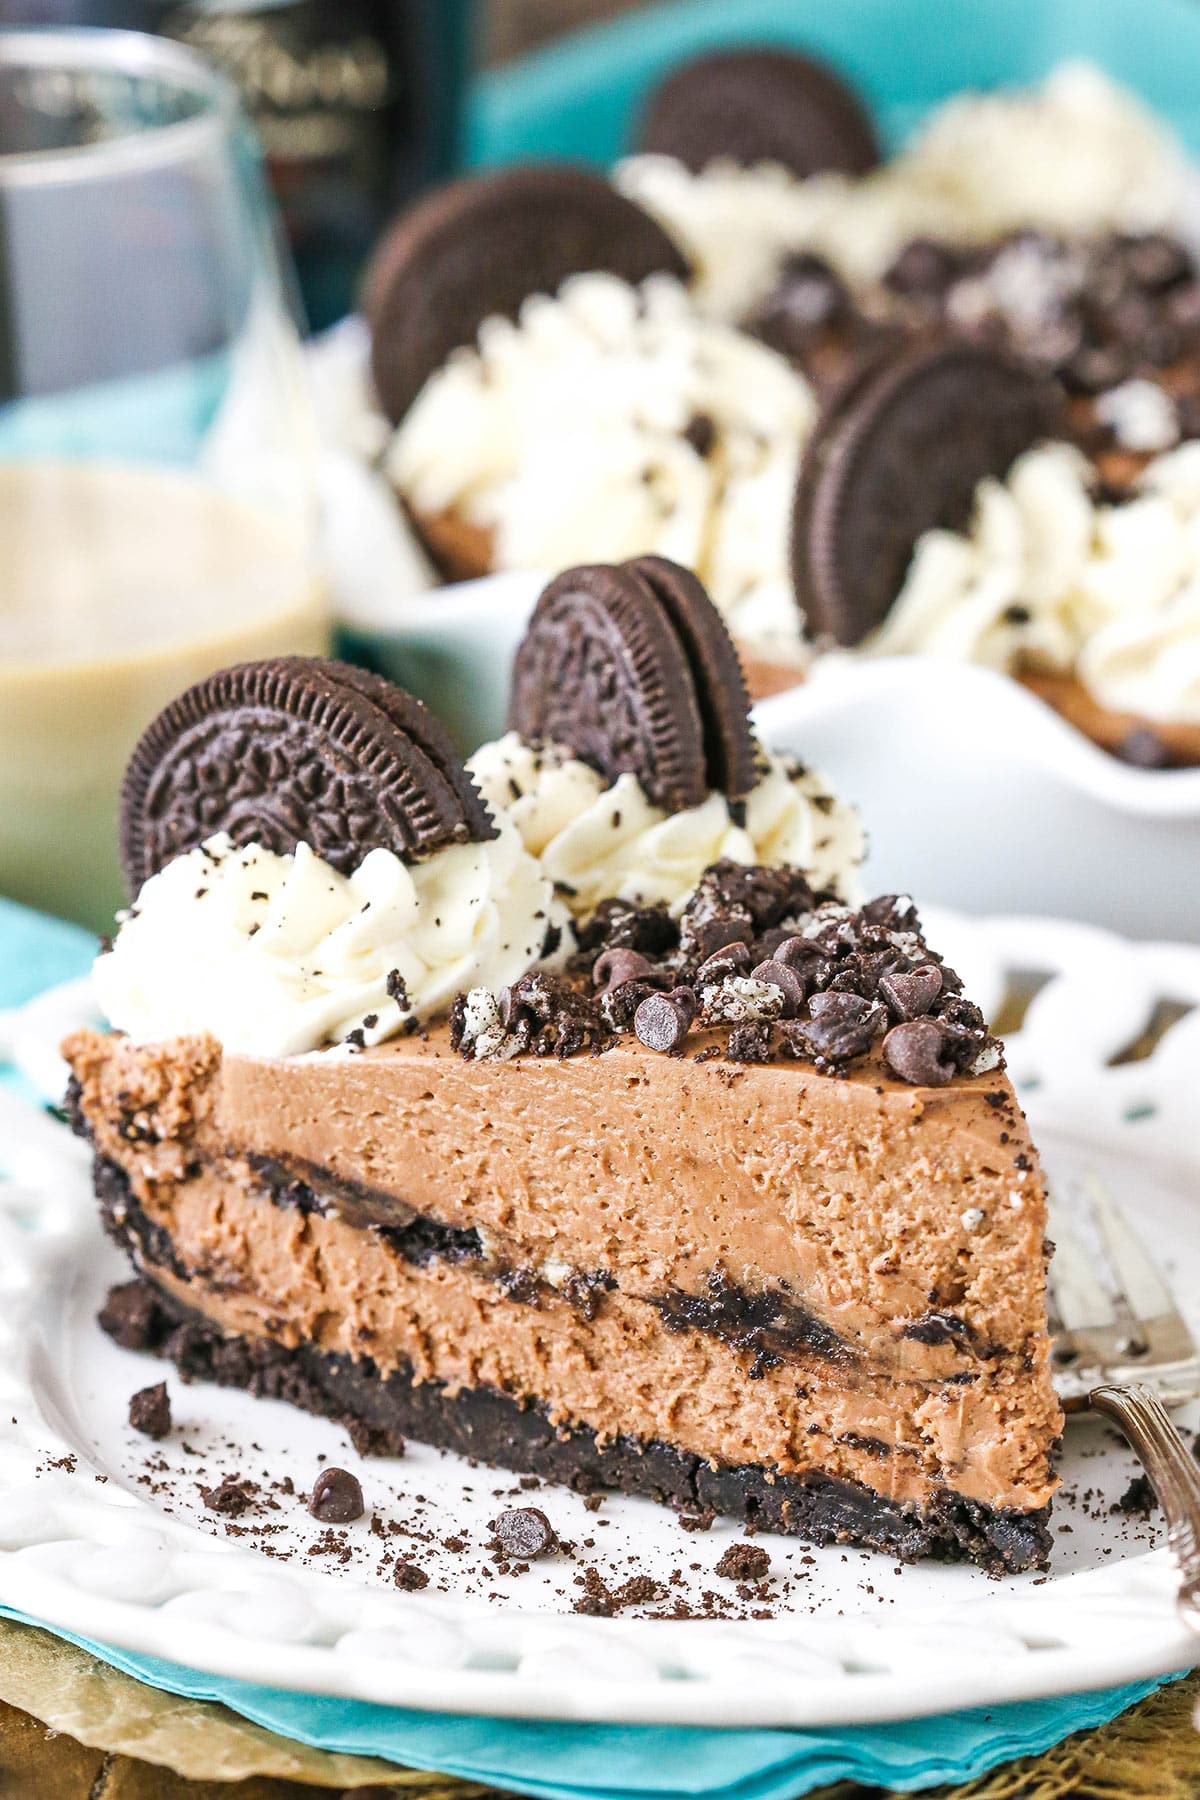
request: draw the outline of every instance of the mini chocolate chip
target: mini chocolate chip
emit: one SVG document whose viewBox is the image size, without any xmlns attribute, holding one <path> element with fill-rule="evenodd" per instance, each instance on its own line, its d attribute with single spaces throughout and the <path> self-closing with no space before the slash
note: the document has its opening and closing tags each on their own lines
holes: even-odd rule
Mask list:
<svg viewBox="0 0 1200 1800">
<path fill-rule="evenodd" d="M 502 1511 L 495 1522 L 496 1538 L 501 1551 L 510 1558 L 528 1562 L 544 1555 L 556 1546 L 556 1535 L 548 1518 L 539 1508 L 522 1507 Z"/>
<path fill-rule="evenodd" d="M 351 1472 L 335 1467 L 328 1467 L 319 1473 L 313 1487 L 308 1506 L 309 1513 L 323 1523 L 344 1524 L 360 1518 L 365 1510 L 361 1484 Z"/>
<path fill-rule="evenodd" d="M 945 1056 L 947 1046 L 944 1032 L 936 1021 L 928 1018 L 920 1018 L 896 1024 L 883 1040 L 883 1056 L 887 1065 L 898 1078 L 914 1085 L 937 1086 L 948 1084 L 955 1073 L 955 1063 Z"/>
<path fill-rule="evenodd" d="M 604 950 L 597 958 L 592 968 L 592 979 L 595 987 L 609 991 L 631 981 L 645 978 L 653 974 L 653 966 L 650 960 L 639 951 L 625 948 L 613 948 Z"/>
<path fill-rule="evenodd" d="M 652 994 L 641 1002 L 634 1016 L 634 1031 L 640 1042 L 647 1047 L 663 1053 L 679 1053 L 690 1029 L 696 1012 L 695 998 L 690 989 L 683 988 L 664 994 Z"/>
<path fill-rule="evenodd" d="M 775 959 L 760 962 L 752 971 L 752 979 L 776 988 L 782 993 L 784 1000 L 782 1017 L 793 1018 L 800 1011 L 806 996 L 806 984 L 794 967 Z"/>
<path fill-rule="evenodd" d="M 1135 727 L 1121 741 L 1115 753 L 1121 760 L 1135 767 L 1148 770 L 1157 770 L 1169 767 L 1171 760 L 1170 748 L 1158 734 L 1148 727 Z"/>
<path fill-rule="evenodd" d="M 696 984 L 701 987 L 726 979 L 729 975 L 747 973 L 751 964 L 751 952 L 746 942 L 736 941 L 724 944 L 706 957 L 696 972 Z"/>
<path fill-rule="evenodd" d="M 426 1587 L 429 1582 L 429 1575 L 419 1565 L 408 1559 L 399 1559 L 393 1569 L 393 1579 L 396 1586 L 406 1591 L 417 1591 Z"/>
<path fill-rule="evenodd" d="M 942 972 L 935 964 L 923 964 L 910 971 L 894 971 L 886 973 L 879 980 L 879 992 L 894 1016 L 900 1021 L 909 1021 L 927 1014 L 942 990 Z"/>
<path fill-rule="evenodd" d="M 172 1427 L 170 1403 L 166 1382 L 142 1389 L 132 1395 L 129 1402 L 128 1416 L 130 1427 L 145 1435 L 158 1441 L 168 1436 Z"/>
<path fill-rule="evenodd" d="M 793 969 L 802 969 L 819 959 L 821 954 L 819 947 L 810 939 L 795 934 L 783 939 L 775 948 L 772 954 L 772 960 Z"/>
</svg>

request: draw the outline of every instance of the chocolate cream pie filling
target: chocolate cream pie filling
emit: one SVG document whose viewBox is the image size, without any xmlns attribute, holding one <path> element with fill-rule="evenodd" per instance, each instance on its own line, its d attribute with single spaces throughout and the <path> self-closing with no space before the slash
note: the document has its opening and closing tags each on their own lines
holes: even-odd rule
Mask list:
<svg viewBox="0 0 1200 1800">
<path fill-rule="evenodd" d="M 176 853 L 143 887 L 97 977 L 114 1033 L 78 1032 L 63 1046 L 73 1072 L 71 1105 L 96 1152 L 96 1186 L 107 1228 L 129 1254 L 141 1285 L 114 1291 L 103 1321 L 124 1344 L 171 1355 L 186 1374 L 244 1385 L 346 1420 L 378 1449 L 407 1433 L 520 1470 L 712 1508 L 817 1541 L 861 1542 L 903 1556 L 972 1557 L 990 1570 L 1021 1569 L 1045 1560 L 1052 1449 L 1062 1422 L 1049 1379 L 1040 1167 L 996 1044 L 953 973 L 922 938 L 911 903 L 891 897 L 856 905 L 852 861 L 814 887 L 803 869 L 740 844 L 748 798 L 731 794 L 725 854 L 676 895 L 611 897 L 574 914 L 495 798 L 488 828 L 445 768 L 436 848 L 410 858 L 367 843 L 349 875 L 287 843 L 272 794 L 274 842 L 188 844 L 174 805 Z M 565 691 L 577 672 L 576 737 L 555 758 L 585 754 L 602 781 L 642 776 L 664 811 L 689 754 L 743 786 L 762 780 L 763 752 L 712 689 L 723 659 L 696 649 L 713 641 L 703 591 L 664 565 L 575 572 L 584 641 L 577 645 L 561 576 L 523 654 L 526 667 L 555 666 Z M 296 719 L 334 720 L 365 781 L 374 722 L 394 761 L 402 729 L 430 750 L 420 716 L 324 665 L 321 708 L 292 697 L 309 677 L 293 664 L 286 682 L 254 680 L 253 731 L 264 731 L 261 694 L 282 693 L 288 742 Z M 188 756 L 208 731 L 193 700 Z M 460 862 L 476 883 L 458 911 Z M 230 996 L 248 989 L 253 1001 L 234 1017 Z"/>
</svg>

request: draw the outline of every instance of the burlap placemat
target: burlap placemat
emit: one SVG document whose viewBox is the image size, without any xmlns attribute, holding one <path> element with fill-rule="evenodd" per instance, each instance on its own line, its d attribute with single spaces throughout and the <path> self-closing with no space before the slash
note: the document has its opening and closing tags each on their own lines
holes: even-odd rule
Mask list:
<svg viewBox="0 0 1200 1800">
<path fill-rule="evenodd" d="M 316 1751 L 278 1737 L 216 1704 L 180 1698 L 149 1688 L 40 1630 L 0 1620 L 0 1795 L 11 1800 L 200 1800 L 214 1791 L 239 1800 L 285 1800 L 317 1790 L 351 1795 L 371 1785 L 410 1800 L 479 1800 L 491 1790 L 452 1778 L 399 1769 L 376 1760 Z M 942 1800 L 1196 1800 L 1200 1793 L 1200 1741 L 1190 1717 L 1200 1694 L 1199 1673 L 1156 1693 L 1107 1726 L 1079 1734 L 1040 1756 L 1024 1758 L 966 1785 L 935 1790 Z M 825 1791 L 819 1800 L 844 1800 L 859 1791 L 846 1785 Z"/>
</svg>

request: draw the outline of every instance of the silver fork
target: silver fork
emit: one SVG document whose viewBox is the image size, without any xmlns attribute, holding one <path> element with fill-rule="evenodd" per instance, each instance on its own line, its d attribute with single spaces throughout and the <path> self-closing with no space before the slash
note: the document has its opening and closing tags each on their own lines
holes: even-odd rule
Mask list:
<svg viewBox="0 0 1200 1800">
<path fill-rule="evenodd" d="M 1165 1409 L 1200 1394 L 1200 1352 L 1160 1273 L 1095 1173 L 1088 1173 L 1082 1183 L 1099 1250 L 1110 1268 L 1112 1287 L 1106 1287 L 1096 1275 L 1095 1258 L 1080 1238 L 1073 1213 L 1051 1192 L 1049 1204 L 1049 1234 L 1056 1247 L 1048 1273 L 1055 1387 L 1067 1414 L 1093 1410 L 1116 1424 L 1142 1463 L 1167 1520 L 1167 1542 L 1180 1571 L 1178 1610 L 1187 1627 L 1200 1634 L 1200 1469 Z"/>
</svg>

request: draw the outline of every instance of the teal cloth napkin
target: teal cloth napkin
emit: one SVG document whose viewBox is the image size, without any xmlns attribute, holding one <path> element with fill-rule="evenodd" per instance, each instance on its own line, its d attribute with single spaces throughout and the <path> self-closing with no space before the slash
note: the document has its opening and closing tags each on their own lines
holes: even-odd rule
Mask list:
<svg viewBox="0 0 1200 1800">
<path fill-rule="evenodd" d="M 546 1800 L 630 1800 L 630 1796 L 702 1797 L 706 1800 L 795 1800 L 819 1787 L 845 1780 L 909 1792 L 969 1780 L 1015 1757 L 1044 1750 L 1072 1732 L 1106 1722 L 1162 1684 L 1151 1681 L 1094 1694 L 963 1712 L 931 1719 L 821 1731 L 715 1730 L 533 1722 L 413 1711 L 279 1690 L 208 1676 L 173 1663 L 128 1653 L 56 1630 L 101 1660 L 163 1691 L 217 1702 L 283 1736 L 325 1750 L 373 1756 L 414 1768 L 447 1773 Z M 22 1616 L 0 1605 L 0 1613 L 19 1620 Z"/>
<path fill-rule="evenodd" d="M 821 1731 L 720 1730 L 565 1724 L 425 1713 L 293 1692 L 212 1676 L 178 1664 L 97 1644 L 51 1626 L 61 1636 L 141 1681 L 171 1693 L 215 1701 L 285 1737 L 328 1750 L 376 1756 L 402 1765 L 445 1772 L 549 1800 L 608 1800 L 637 1795 L 726 1797 L 730 1800 L 789 1800 L 841 1779 L 911 1791 L 967 1780 L 1019 1755 L 1043 1750 L 1073 1732 L 1108 1721 L 1161 1684 L 1151 1681 L 1096 1693 L 962 1712 L 931 1719 Z M 95 952 L 95 939 L 79 928 L 0 899 L 0 1007 L 19 1005 L 50 985 L 85 973 Z M 0 1603 L 4 1617 L 25 1617 Z"/>
<path fill-rule="evenodd" d="M 672 64 L 717 43 L 764 41 L 788 43 L 822 57 L 845 74 L 869 101 L 887 146 L 895 146 L 939 101 L 962 88 L 1034 82 L 1067 57 L 1087 57 L 1138 93 L 1172 125 L 1190 150 L 1200 153 L 1200 7 L 1192 0 L 836 0 L 685 0 L 676 0 L 556 42 L 541 52 L 485 75 L 476 84 L 468 115 L 467 153 L 471 163 L 492 165 L 524 157 L 553 156 L 608 163 L 631 146 L 634 121 L 648 88 Z"/>
</svg>

